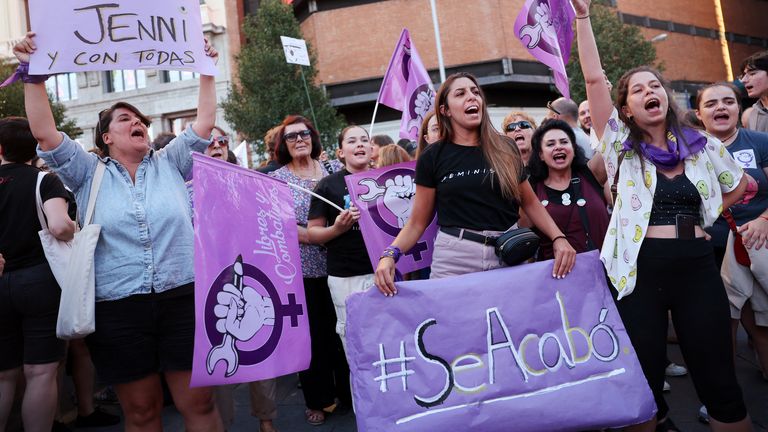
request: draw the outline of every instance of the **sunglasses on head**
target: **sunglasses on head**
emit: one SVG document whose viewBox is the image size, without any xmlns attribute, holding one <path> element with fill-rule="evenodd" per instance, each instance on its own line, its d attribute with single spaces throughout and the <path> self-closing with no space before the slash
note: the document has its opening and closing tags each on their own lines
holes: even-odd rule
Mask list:
<svg viewBox="0 0 768 432">
<path fill-rule="evenodd" d="M 311 137 L 311 131 L 308 129 L 306 129 L 301 131 L 288 133 L 283 136 L 283 137 L 287 143 L 292 143 L 296 142 L 299 136 L 303 139 L 305 140 Z"/>
<path fill-rule="evenodd" d="M 524 120 L 523 121 L 513 122 L 508 125 L 507 124 L 506 131 L 510 132 L 516 130 L 514 129 L 519 128 L 522 130 L 527 129 L 531 129 L 533 125 L 529 122 Z"/>
<path fill-rule="evenodd" d="M 557 115 L 561 115 L 561 114 L 558 110 L 553 107 L 551 102 L 547 102 L 546 106 L 549 110 L 553 112 Z"/>
</svg>

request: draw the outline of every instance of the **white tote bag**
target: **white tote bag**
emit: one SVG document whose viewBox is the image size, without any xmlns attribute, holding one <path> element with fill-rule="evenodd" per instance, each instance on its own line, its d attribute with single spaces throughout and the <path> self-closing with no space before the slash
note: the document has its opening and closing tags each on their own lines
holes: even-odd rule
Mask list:
<svg viewBox="0 0 768 432">
<path fill-rule="evenodd" d="M 42 229 L 40 235 L 45 253 L 54 274 L 62 290 L 56 332 L 58 339 L 77 339 L 94 332 L 95 328 L 95 283 L 94 254 L 102 226 L 92 223 L 94 209 L 105 167 L 104 163 L 98 162 L 91 186 L 85 219 L 81 230 L 75 233 L 73 240 L 67 245 L 53 237 L 48 231 L 43 218 L 39 190 L 40 177 L 38 177 L 38 206 Z M 64 268 L 59 267 L 61 262 L 66 262 Z M 68 250 L 69 258 L 63 257 Z"/>
</svg>

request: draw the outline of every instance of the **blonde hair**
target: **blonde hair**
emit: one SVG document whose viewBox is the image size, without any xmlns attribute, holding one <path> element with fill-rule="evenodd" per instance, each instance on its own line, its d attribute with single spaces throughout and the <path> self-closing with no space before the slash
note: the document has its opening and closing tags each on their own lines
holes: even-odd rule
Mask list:
<svg viewBox="0 0 768 432">
<path fill-rule="evenodd" d="M 389 144 L 380 148 L 377 163 L 377 168 L 379 168 L 404 162 L 410 161 L 411 158 L 406 150 L 399 146 L 394 144 Z"/>
<path fill-rule="evenodd" d="M 518 117 L 522 118 L 530 123 L 531 123 L 533 129 L 537 129 L 537 125 L 534 119 L 527 113 L 523 111 L 513 111 L 508 114 L 503 120 L 502 125 L 502 132 L 506 132 L 506 130 L 509 124 L 513 123 L 515 118 Z"/>
<path fill-rule="evenodd" d="M 479 129 L 480 147 L 486 160 L 498 178 L 502 194 L 506 198 L 520 200 L 520 174 L 523 169 L 523 162 L 518 148 L 512 140 L 495 129 L 491 122 L 487 107 L 487 100 L 482 89 L 473 75 L 463 72 L 450 75 L 440 87 L 436 96 L 436 113 L 440 135 L 443 140 L 439 145 L 444 145 L 444 141 L 453 141 L 454 133 L 449 117 L 443 112 L 447 107 L 447 101 L 452 83 L 458 79 L 465 78 L 471 80 L 478 90 L 483 101 L 482 108 L 482 119 Z"/>
</svg>

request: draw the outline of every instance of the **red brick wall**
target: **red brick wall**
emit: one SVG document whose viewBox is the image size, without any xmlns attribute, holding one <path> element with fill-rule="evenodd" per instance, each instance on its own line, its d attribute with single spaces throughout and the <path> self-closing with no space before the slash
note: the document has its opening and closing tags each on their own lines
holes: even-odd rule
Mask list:
<svg viewBox="0 0 768 432">
<path fill-rule="evenodd" d="M 426 67 L 432 69 L 438 66 L 429 2 L 425 0 L 390 0 L 314 13 L 302 23 L 302 30 L 317 52 L 318 79 L 322 83 L 330 84 L 379 77 L 384 74 L 393 49 L 402 28 L 407 27 Z M 479 62 L 508 57 L 515 59 L 533 60 L 513 34 L 513 23 L 525 0 L 436 0 L 440 25 L 444 62 L 448 66 Z M 726 78 L 725 69 L 718 40 L 669 32 L 669 37 L 656 45 L 659 59 L 664 65 L 667 77 L 672 80 L 713 81 Z M 617 5 L 622 12 L 710 28 L 717 28 L 714 9 L 714 0 L 618 0 Z M 768 2 L 753 0 L 722 0 L 727 31 L 764 37 L 768 37 Z M 730 44 L 732 61 L 735 67 L 747 55 L 761 48 L 739 44 Z M 648 39 L 663 32 L 655 29 L 641 29 Z"/>
</svg>

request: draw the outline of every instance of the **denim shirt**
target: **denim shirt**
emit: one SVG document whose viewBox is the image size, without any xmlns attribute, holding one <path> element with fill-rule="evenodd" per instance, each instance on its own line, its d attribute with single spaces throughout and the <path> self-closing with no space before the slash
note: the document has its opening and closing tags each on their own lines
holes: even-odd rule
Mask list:
<svg viewBox="0 0 768 432">
<path fill-rule="evenodd" d="M 93 223 L 101 225 L 101 233 L 95 252 L 96 301 L 118 300 L 132 295 L 163 292 L 191 282 L 194 278 L 193 259 L 194 238 L 191 217 L 192 213 L 184 179 L 191 173 L 192 165 L 191 151 L 203 152 L 209 142 L 195 134 L 190 126 L 161 151 L 150 150 L 140 163 L 135 174 L 135 184 L 131 179 L 129 172 L 117 161 L 108 157 L 102 159 L 106 168 L 95 205 Z M 98 161 L 97 155 L 83 151 L 79 144 L 63 134 L 63 142 L 55 149 L 49 152 L 38 150 L 38 154 L 75 194 L 80 221 L 84 220 L 92 181 Z"/>
</svg>

